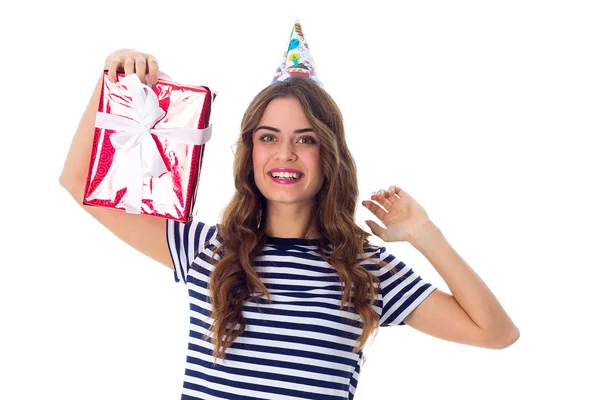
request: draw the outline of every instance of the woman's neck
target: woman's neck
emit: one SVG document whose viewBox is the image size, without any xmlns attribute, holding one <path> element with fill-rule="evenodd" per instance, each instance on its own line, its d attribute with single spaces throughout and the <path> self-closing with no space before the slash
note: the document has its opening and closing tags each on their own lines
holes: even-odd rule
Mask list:
<svg viewBox="0 0 600 400">
<path fill-rule="evenodd" d="M 287 238 L 318 239 L 320 236 L 316 228 L 316 222 L 315 218 L 314 205 L 309 204 L 305 206 L 294 204 L 277 204 L 269 207 L 266 216 L 265 231 L 268 237 Z"/>
</svg>

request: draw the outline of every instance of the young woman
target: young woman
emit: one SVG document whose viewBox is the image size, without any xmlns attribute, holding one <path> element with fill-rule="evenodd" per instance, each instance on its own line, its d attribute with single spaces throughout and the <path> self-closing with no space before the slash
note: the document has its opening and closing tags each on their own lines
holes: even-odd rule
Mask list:
<svg viewBox="0 0 600 400">
<path fill-rule="evenodd" d="M 430 261 L 447 284 L 452 296 L 430 285 L 389 252 L 367 241 L 370 234 L 359 228 L 354 219 L 358 196 L 356 167 L 345 140 L 342 116 L 334 101 L 318 84 L 307 78 L 295 77 L 269 85 L 254 98 L 243 117 L 233 165 L 235 193 L 219 224 L 209 225 L 194 219 L 186 224 L 151 216 L 130 214 L 105 208 L 82 206 L 95 218 L 125 242 L 174 271 L 174 280 L 185 282 L 190 296 L 191 318 L 187 363 L 182 399 L 352 399 L 357 386 L 364 344 L 379 326 L 408 325 L 420 331 L 445 340 L 492 349 L 504 349 L 516 341 L 520 333 L 488 287 L 452 248 L 424 210 L 411 196 L 395 185 L 378 191 L 363 203 L 386 227 L 367 221 L 373 233 L 386 242 L 408 241 Z M 59 181 L 81 206 L 101 85 L 100 78 L 75 135 Z M 137 75 L 144 82 L 147 73 L 150 85 L 156 82 L 160 68 L 155 57 L 128 48 L 110 54 L 105 64 L 113 81 L 118 70 Z"/>
</svg>

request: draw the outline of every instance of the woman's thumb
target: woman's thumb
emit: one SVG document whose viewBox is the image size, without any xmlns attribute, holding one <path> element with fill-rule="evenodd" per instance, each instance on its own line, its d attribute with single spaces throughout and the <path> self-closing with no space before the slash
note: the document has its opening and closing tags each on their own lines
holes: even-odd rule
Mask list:
<svg viewBox="0 0 600 400">
<path fill-rule="evenodd" d="M 374 234 L 380 237 L 381 229 L 375 222 L 370 220 L 366 220 L 366 223 Z"/>
</svg>

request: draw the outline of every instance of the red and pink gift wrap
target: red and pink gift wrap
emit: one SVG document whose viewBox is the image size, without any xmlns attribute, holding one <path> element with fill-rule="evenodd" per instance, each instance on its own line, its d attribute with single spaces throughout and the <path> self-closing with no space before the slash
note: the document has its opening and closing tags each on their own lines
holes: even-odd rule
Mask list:
<svg viewBox="0 0 600 400">
<path fill-rule="evenodd" d="M 83 201 L 86 205 L 112 208 L 133 213 L 145 214 L 185 222 L 191 219 L 206 141 L 210 139 L 210 126 L 209 121 L 213 96 L 209 88 L 201 86 L 182 85 L 168 80 L 160 79 L 151 87 L 141 84 L 135 75 L 118 74 L 116 83 L 110 82 L 105 71 L 102 90 L 100 98 L 90 162 Z M 101 121 L 100 117 L 108 118 Z"/>
</svg>

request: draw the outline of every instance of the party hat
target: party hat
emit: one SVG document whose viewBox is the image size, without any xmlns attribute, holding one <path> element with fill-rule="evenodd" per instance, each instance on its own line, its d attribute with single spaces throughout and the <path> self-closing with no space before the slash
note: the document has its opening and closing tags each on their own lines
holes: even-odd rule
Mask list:
<svg viewBox="0 0 600 400">
<path fill-rule="evenodd" d="M 291 32 L 287 48 L 271 83 L 279 81 L 286 81 L 295 76 L 307 77 L 318 83 L 321 86 L 323 86 L 316 75 L 315 65 L 308 46 L 305 39 L 299 20 L 297 19 Z"/>
</svg>

